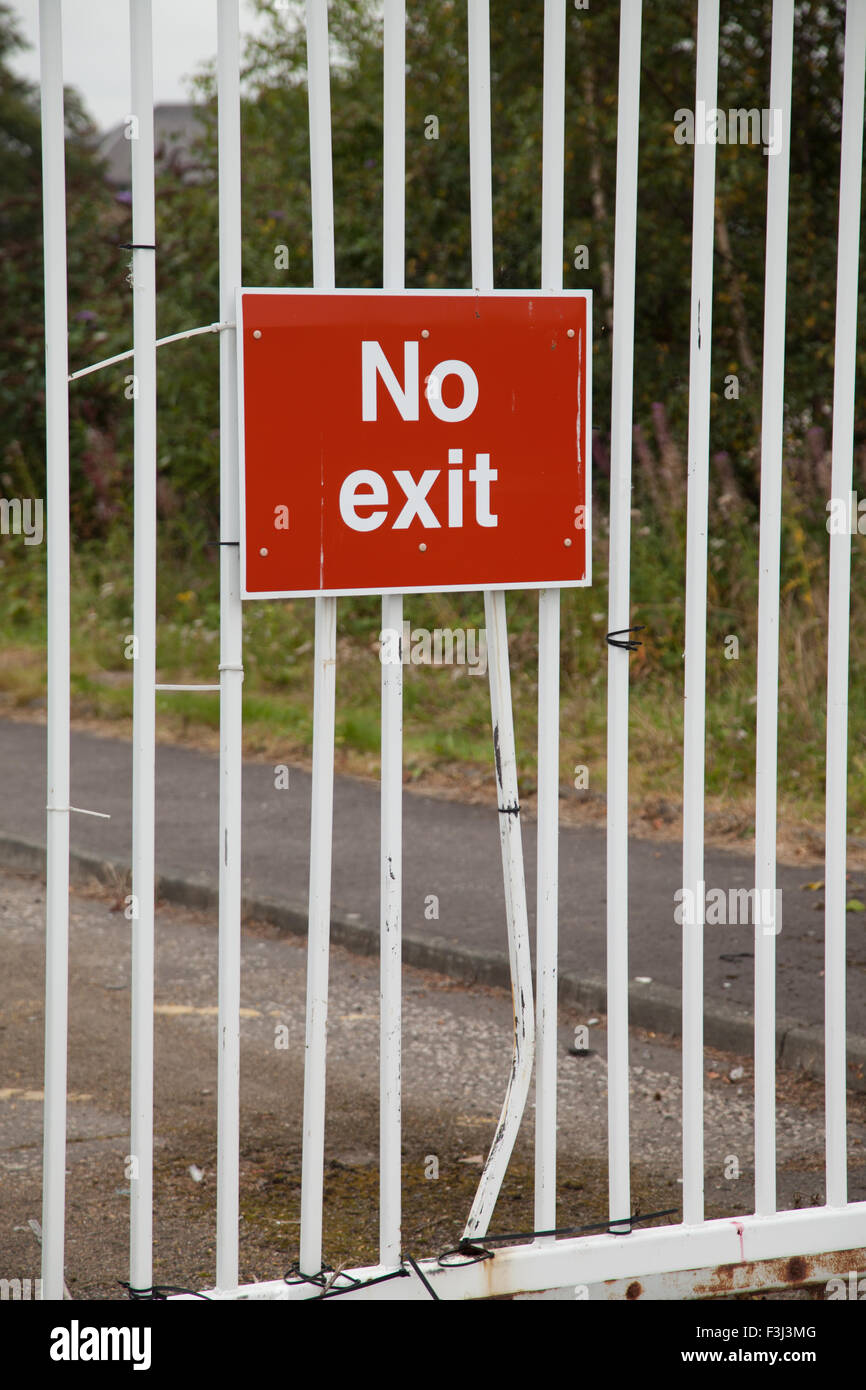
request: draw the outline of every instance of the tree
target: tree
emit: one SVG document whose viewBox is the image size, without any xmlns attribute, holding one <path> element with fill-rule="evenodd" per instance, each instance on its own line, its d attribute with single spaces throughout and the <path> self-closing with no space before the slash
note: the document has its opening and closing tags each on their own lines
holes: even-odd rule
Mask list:
<svg viewBox="0 0 866 1390">
<path fill-rule="evenodd" d="M 4 165 L 0 199 L 0 469 L 4 490 L 23 495 L 44 495 L 44 319 L 42 274 L 41 140 L 38 92 L 8 68 L 9 55 L 23 44 L 8 6 L 0 3 L 0 148 Z M 96 133 L 75 91 L 65 93 L 70 363 L 73 367 L 120 350 L 128 344 L 128 296 L 124 291 L 127 258 L 116 247 L 123 239 L 129 212 L 115 204 L 95 152 Z M 71 487 L 77 526 L 84 534 L 98 532 L 123 505 L 124 484 L 120 451 L 128 433 L 115 382 L 94 376 L 85 391 L 73 389 L 70 397 Z"/>
</svg>

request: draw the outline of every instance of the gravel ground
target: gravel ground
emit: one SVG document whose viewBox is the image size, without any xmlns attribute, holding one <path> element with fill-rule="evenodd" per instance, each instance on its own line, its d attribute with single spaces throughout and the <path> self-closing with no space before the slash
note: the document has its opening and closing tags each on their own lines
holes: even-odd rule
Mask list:
<svg viewBox="0 0 866 1390">
<path fill-rule="evenodd" d="M 429 972 L 408 968 L 404 972 L 403 1248 L 416 1256 L 434 1254 L 459 1239 L 503 1096 L 510 1058 L 510 997 L 500 990 L 466 987 Z M 71 898 L 68 1194 L 66 1279 L 75 1300 L 126 1297 L 118 1281 L 127 1277 L 128 1203 L 129 929 L 120 902 L 96 886 Z M 199 1289 L 213 1284 L 215 1228 L 217 937 L 207 915 L 161 906 L 157 919 L 155 1281 Z M 300 941 L 252 923 L 244 932 L 242 982 L 241 1281 L 280 1277 L 297 1256 L 304 1037 L 305 949 Z M 0 929 L 5 963 L 0 988 L 0 1278 L 36 1278 L 39 1248 L 29 1221 L 40 1219 L 44 887 L 38 879 L 0 873 Z M 331 954 L 324 1254 L 327 1265 L 361 1264 L 375 1259 L 378 1215 L 378 962 L 334 947 Z M 560 1019 L 559 1118 L 559 1224 L 575 1225 L 607 1218 L 605 1019 L 591 1020 L 563 1010 Z M 680 1049 L 674 1039 L 634 1031 L 631 1043 L 631 1143 L 634 1205 L 646 1212 L 680 1205 Z M 706 1051 L 706 1183 L 708 1216 L 736 1215 L 753 1209 L 751 1060 Z M 819 1084 L 781 1071 L 778 1088 L 779 1206 L 805 1206 L 823 1201 L 823 1093 Z M 493 1231 L 532 1228 L 532 1098 L 493 1221 Z M 866 1096 L 850 1096 L 851 1199 L 866 1199 Z M 574 1055 L 575 1027 L 589 1028 L 589 1052 Z"/>
</svg>

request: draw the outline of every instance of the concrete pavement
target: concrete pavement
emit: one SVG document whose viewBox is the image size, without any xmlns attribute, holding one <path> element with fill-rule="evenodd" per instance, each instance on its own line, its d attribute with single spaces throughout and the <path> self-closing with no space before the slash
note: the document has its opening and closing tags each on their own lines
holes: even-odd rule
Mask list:
<svg viewBox="0 0 866 1390">
<path fill-rule="evenodd" d="M 440 975 L 408 967 L 404 973 L 402 1199 L 403 1249 L 419 1257 L 452 1247 L 462 1231 L 502 1102 L 511 1056 L 511 1000 L 508 991 L 464 987 Z M 124 1299 L 118 1280 L 128 1278 L 130 934 L 122 914 L 103 890 L 71 894 L 66 1279 L 74 1299 Z M 205 1290 L 214 1281 L 218 954 L 212 914 L 168 905 L 158 911 L 155 992 L 155 1282 Z M 298 1255 L 304 1051 L 305 951 L 302 939 L 265 927 L 245 932 L 242 940 L 240 1171 L 240 1281 L 279 1278 Z M 34 878 L 0 871 L 0 925 L 4 964 L 0 986 L 0 1279 L 37 1279 L 39 1251 L 30 1223 L 41 1216 L 41 1179 L 44 887 Z M 376 1261 L 378 1241 L 378 961 L 336 948 L 332 951 L 328 1031 L 328 1102 L 325 1153 L 325 1261 L 335 1267 Z M 606 1031 L 593 1026 L 588 1053 L 567 1055 L 580 1015 L 566 1006 L 560 1011 L 558 1083 L 558 1222 L 567 1226 L 605 1221 L 608 1212 Z M 675 1041 L 634 1031 L 631 1049 L 630 1145 L 632 1203 L 643 1212 L 672 1211 L 665 1223 L 677 1221 L 681 1202 L 681 1055 Z M 704 1058 L 706 1215 L 732 1218 L 753 1208 L 753 1093 L 751 1067 L 714 1051 Z M 821 1085 L 780 1072 L 777 1109 L 779 1204 L 787 1209 L 824 1200 L 823 1098 Z M 493 1233 L 533 1228 L 533 1096 L 532 1092 L 491 1226 Z M 866 1096 L 855 1096 L 849 1105 L 850 1200 L 866 1197 Z M 863 1269 L 860 1251 L 843 1268 Z"/>
</svg>

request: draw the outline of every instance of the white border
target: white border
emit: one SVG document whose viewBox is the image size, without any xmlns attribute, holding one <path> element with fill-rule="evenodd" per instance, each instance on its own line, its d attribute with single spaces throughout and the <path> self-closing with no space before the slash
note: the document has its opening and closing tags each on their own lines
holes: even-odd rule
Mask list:
<svg viewBox="0 0 866 1390">
<path fill-rule="evenodd" d="M 592 578 L 592 290 L 543 290 L 535 288 L 485 291 L 473 289 L 416 289 L 362 288 L 261 287 L 243 286 L 236 290 L 236 317 L 238 413 L 238 484 L 240 503 L 240 536 L 241 596 L 242 600 L 366 596 L 407 593 L 477 592 L 503 590 L 590 587 Z M 582 580 L 518 581 L 488 583 L 376 588 L 342 588 L 248 592 L 246 582 L 245 429 L 244 405 L 243 300 L 245 295 L 292 296 L 352 296 L 424 298 L 428 297 L 529 298 L 553 299 L 580 298 L 586 302 L 586 417 L 584 425 L 585 494 L 586 516 L 585 574 Z"/>
</svg>

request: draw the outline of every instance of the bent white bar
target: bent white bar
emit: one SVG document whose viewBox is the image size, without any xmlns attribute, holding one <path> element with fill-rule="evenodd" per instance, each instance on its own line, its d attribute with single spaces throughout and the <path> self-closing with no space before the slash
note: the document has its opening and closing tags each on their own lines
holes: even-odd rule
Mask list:
<svg viewBox="0 0 866 1390">
<path fill-rule="evenodd" d="M 238 1281 L 239 1158 L 240 977 L 242 737 L 242 611 L 240 583 L 236 329 L 227 329 L 220 337 L 220 713 L 218 1093 L 217 1206 L 217 1287 L 233 1289 Z M 241 283 L 241 169 L 238 0 L 220 0 L 218 11 L 218 113 L 219 287 L 221 320 L 227 324 L 234 319 L 234 296 Z"/>
<path fill-rule="evenodd" d="M 690 341 L 685 630 L 684 712 L 683 881 L 687 902 L 694 910 L 683 915 L 682 1029 L 683 1063 L 683 1213 L 686 1224 L 704 1220 L 703 1054 L 704 802 L 708 489 L 715 162 L 715 144 L 696 140 L 694 156 L 693 224 Z M 696 111 L 715 109 L 717 93 L 719 12 L 718 0 L 699 0 L 696 72 Z"/>
<path fill-rule="evenodd" d="M 71 382 L 128 359 L 133 356 L 133 349 L 114 355 L 69 374 L 67 381 Z M 212 324 L 169 335 L 156 341 L 157 348 L 179 341 L 208 333 L 220 332 L 228 326 L 217 322 Z"/>
<path fill-rule="evenodd" d="M 300 1270 L 313 1275 L 321 1270 L 326 1057 L 333 803 L 336 649 L 336 598 L 315 598 L 314 703 L 309 909 L 300 1250 Z M 311 169 L 311 198 L 314 280 L 315 288 L 333 289 L 335 281 L 327 0 L 306 0 Z"/>
<path fill-rule="evenodd" d="M 47 743 L 46 962 L 42 1231 L 41 1274 L 44 1300 L 63 1299 L 64 1273 L 68 987 L 70 756 L 69 684 L 70 680 L 69 468 L 65 164 L 61 0 L 39 0 L 39 29 L 45 297 L 45 367 L 47 531 Z"/>
<path fill-rule="evenodd" d="M 630 626 L 630 553 L 636 229 L 642 0 L 622 0 L 620 20 L 614 268 L 608 631 L 623 631 Z M 614 1223 L 630 1214 L 630 1143 L 628 1029 L 628 846 L 629 651 L 608 645 L 607 826 L 607 1014 L 609 1215 Z M 629 1229 L 618 1224 L 614 1230 Z"/>
<path fill-rule="evenodd" d="M 775 1084 L 775 940 L 781 924 L 776 921 L 776 829 L 781 518 L 790 117 L 793 31 L 793 0 L 774 0 L 772 22 L 770 109 L 781 112 L 782 148 L 769 156 L 765 285 L 761 457 L 761 486 L 757 656 L 755 876 L 756 897 L 755 948 L 755 1208 L 757 1215 L 771 1215 L 776 1209 Z M 771 903 L 773 921 L 765 921 Z"/>
<path fill-rule="evenodd" d="M 484 599 L 489 658 L 488 663 L 500 833 L 514 1016 L 513 1058 L 501 1114 L 464 1231 L 466 1239 L 486 1233 L 520 1125 L 531 1080 L 534 1051 L 534 1027 L 532 979 L 511 699 L 505 596 L 503 591 L 486 591 Z M 468 7 L 468 37 L 472 272 L 474 288 L 483 292 L 493 289 L 492 169 L 491 160 L 489 0 L 470 0 Z"/>
<path fill-rule="evenodd" d="M 843 531 L 833 530 L 830 536 L 826 774 L 825 876 L 825 1033 L 826 1205 L 840 1207 L 847 1201 L 846 1069 L 846 903 L 848 663 L 849 657 L 851 536 L 847 525 Z M 831 496 L 847 510 L 853 485 L 853 456 L 861 188 L 866 60 L 866 4 L 849 0 L 846 16 L 837 276 Z"/>
<path fill-rule="evenodd" d="M 555 588 L 539 590 L 537 874 L 535 1196 L 534 1214 L 535 1230 L 549 1230 L 556 1226 L 556 1197 L 558 917 L 559 741 L 560 705 L 560 590 Z M 562 290 L 563 276 L 565 38 L 565 0 L 545 0 L 544 29 L 541 284 L 543 290 Z"/>
<path fill-rule="evenodd" d="M 380 976 L 380 1263 L 388 1268 L 399 1265 L 401 1257 L 401 1042 L 402 1018 L 401 938 L 402 926 L 402 669 L 403 595 L 382 596 L 382 631 L 396 634 L 397 663 L 382 663 L 381 691 Z M 384 19 L 383 138 L 383 288 L 402 289 L 404 285 L 405 237 L 405 0 L 385 0 Z"/>
<path fill-rule="evenodd" d="M 152 1285 L 154 986 L 155 689 L 156 651 L 156 419 L 155 214 L 151 0 L 130 0 L 131 113 L 137 124 L 137 137 L 130 140 L 132 168 L 133 366 L 136 389 L 134 400 L 134 613 L 132 821 L 132 977 L 131 996 L 130 1283 L 133 1289 L 149 1289 Z"/>
<path fill-rule="evenodd" d="M 534 1052 L 534 1023 L 531 961 L 519 811 L 504 592 L 496 591 L 484 594 L 488 649 L 488 673 L 490 686 L 500 838 L 502 856 L 513 1013 L 513 1055 L 505 1095 L 497 1127 L 463 1233 L 465 1240 L 483 1236 L 487 1231 L 521 1123 L 532 1075 Z"/>
</svg>

